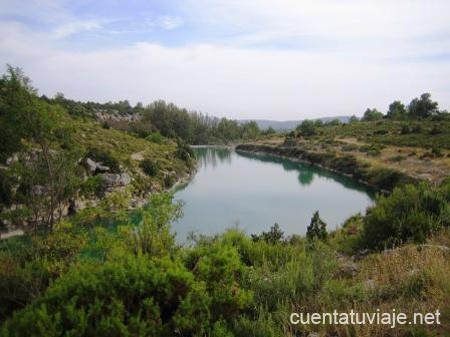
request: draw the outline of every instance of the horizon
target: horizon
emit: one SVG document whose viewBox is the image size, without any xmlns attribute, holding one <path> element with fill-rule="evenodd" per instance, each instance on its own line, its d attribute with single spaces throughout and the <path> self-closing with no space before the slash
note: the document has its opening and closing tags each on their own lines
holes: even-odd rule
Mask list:
<svg viewBox="0 0 450 337">
<path fill-rule="evenodd" d="M 392 101 L 399 100 L 406 104 L 428 91 L 442 110 L 450 110 L 450 24 L 446 17 L 450 9 L 450 3 L 443 0 L 375 1 L 286 0 L 214 1 L 185 0 L 155 1 L 145 4 L 135 1 L 124 3 L 111 0 L 70 2 L 66 1 L 26 1 L 18 4 L 11 0 L 0 3 L 0 26 L 3 33 L 0 42 L 0 58 L 3 64 L 22 68 L 41 95 L 52 97 L 59 92 L 73 100 L 101 102 L 127 100 L 133 105 L 140 101 L 145 105 L 161 98 L 178 106 L 213 116 L 242 120 L 290 121 L 352 115 L 361 116 L 368 107 L 385 112 Z"/>
</svg>

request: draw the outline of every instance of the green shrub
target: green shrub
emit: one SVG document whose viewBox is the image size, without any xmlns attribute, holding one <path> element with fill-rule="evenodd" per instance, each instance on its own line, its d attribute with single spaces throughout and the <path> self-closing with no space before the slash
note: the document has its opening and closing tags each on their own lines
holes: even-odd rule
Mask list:
<svg viewBox="0 0 450 337">
<path fill-rule="evenodd" d="M 107 185 L 104 180 L 101 176 L 97 175 L 98 176 L 92 176 L 87 178 L 81 185 L 80 191 L 80 195 L 87 198 L 94 196 L 98 198 L 102 197 L 105 193 L 107 188 Z"/>
<path fill-rule="evenodd" d="M 404 160 L 405 158 L 404 156 L 400 155 L 395 155 L 397 156 L 393 156 L 387 159 L 390 161 L 393 162 L 399 162 Z"/>
<path fill-rule="evenodd" d="M 165 138 L 158 132 L 153 132 L 145 138 L 147 139 L 147 140 L 154 143 L 158 144 L 162 144 L 163 143 Z"/>
<path fill-rule="evenodd" d="M 157 175 L 159 171 L 159 167 L 158 163 L 150 159 L 143 159 L 139 164 L 140 167 L 144 172 L 146 174 L 149 176 L 153 177 Z"/>
<path fill-rule="evenodd" d="M 253 241 L 257 241 L 261 239 L 269 243 L 274 244 L 279 242 L 283 240 L 284 233 L 281 230 L 278 224 L 276 223 L 272 226 L 268 232 L 263 232 L 260 236 L 252 234 L 251 236 L 253 240 Z"/>
<path fill-rule="evenodd" d="M 177 150 L 176 154 L 178 158 L 187 162 L 190 162 L 193 157 L 195 156 L 193 151 L 190 146 L 183 142 L 182 140 L 178 139 L 177 140 Z"/>
<path fill-rule="evenodd" d="M 325 240 L 327 237 L 326 223 L 321 219 L 318 211 L 316 211 L 311 219 L 310 225 L 308 226 L 306 235 L 309 241 L 310 240 L 317 239 L 321 240 Z"/>
<path fill-rule="evenodd" d="M 208 309 L 209 301 L 205 283 L 195 281 L 193 275 L 178 261 L 172 261 L 167 258 L 157 260 L 142 256 L 127 254 L 101 265 L 86 263 L 74 268 L 64 277 L 60 279 L 36 302 L 16 314 L 3 325 L 2 336 L 26 336 L 31 330 L 35 336 L 59 336 L 63 333 L 76 336 L 89 335 L 99 335 L 122 336 L 126 335 L 153 336 L 171 336 L 175 330 L 184 335 L 204 334 L 207 330 L 210 314 Z"/>
<path fill-rule="evenodd" d="M 110 172 L 115 173 L 120 173 L 120 165 L 119 161 L 115 158 L 113 154 L 108 151 L 98 148 L 89 148 L 85 156 L 86 159 L 89 158 L 95 161 L 100 163 L 104 166 L 106 166 L 110 168 Z"/>
<path fill-rule="evenodd" d="M 176 178 L 175 176 L 171 175 L 167 175 L 164 179 L 164 185 L 166 188 L 170 188 L 175 184 Z"/>
<path fill-rule="evenodd" d="M 378 196 L 376 205 L 369 210 L 364 220 L 364 237 L 367 246 L 380 249 L 401 244 L 409 240 L 419 242 L 423 242 L 433 233 L 443 228 L 450 226 L 450 183 L 446 182 L 440 188 L 432 187 L 426 183 L 422 183 L 417 186 L 411 185 L 407 185 L 400 188 L 395 188 L 388 197 Z"/>
<path fill-rule="evenodd" d="M 443 156 L 442 152 L 440 148 L 436 146 L 433 146 L 431 150 L 431 152 L 433 155 L 433 156 L 437 157 L 441 157 Z"/>
</svg>

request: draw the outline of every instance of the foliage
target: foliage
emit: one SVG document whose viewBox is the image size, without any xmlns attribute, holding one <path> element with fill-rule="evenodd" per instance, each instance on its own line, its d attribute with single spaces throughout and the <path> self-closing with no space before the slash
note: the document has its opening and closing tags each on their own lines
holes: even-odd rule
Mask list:
<svg viewBox="0 0 450 337">
<path fill-rule="evenodd" d="M 139 165 L 144 172 L 145 173 L 148 175 L 153 177 L 156 176 L 159 170 L 159 168 L 158 163 L 150 159 L 143 159 L 139 164 Z"/>
<path fill-rule="evenodd" d="M 413 99 L 409 105 L 408 109 L 408 113 L 411 118 L 425 118 L 429 117 L 438 112 L 438 103 L 431 100 L 431 95 L 428 93 L 424 93 L 418 98 Z"/>
<path fill-rule="evenodd" d="M 315 121 L 308 120 L 304 120 L 298 127 L 297 125 L 297 130 L 300 131 L 301 135 L 306 136 L 311 136 L 316 134 L 316 129 L 317 125 L 313 122 Z"/>
<path fill-rule="evenodd" d="M 376 109 L 367 109 L 364 113 L 362 120 L 363 121 L 375 121 L 379 120 L 383 118 L 383 114 Z"/>
<path fill-rule="evenodd" d="M 281 230 L 279 226 L 279 224 L 275 223 L 270 229 L 268 232 L 264 232 L 260 235 L 259 236 L 254 234 L 252 234 L 252 238 L 254 241 L 263 240 L 268 243 L 273 244 L 277 243 L 283 240 L 284 234 Z"/>
<path fill-rule="evenodd" d="M 0 81 L 0 125 L 2 132 L 9 133 L 0 148 L 0 159 L 4 160 L 15 151 L 22 150 L 11 159 L 12 165 L 6 169 L 4 174 L 10 178 L 6 179 L 16 188 L 9 190 L 8 203 L 22 206 L 2 215 L 11 222 L 18 226 L 36 229 L 38 227 L 52 228 L 56 221 L 61 218 L 64 206 L 76 192 L 79 181 L 77 177 L 77 163 L 80 158 L 80 150 L 73 146 L 72 137 L 73 131 L 67 121 L 67 116 L 64 110 L 57 106 L 51 105 L 37 97 L 36 90 L 31 87 L 29 79 L 24 76 L 21 70 L 8 67 L 7 73 Z"/>
<path fill-rule="evenodd" d="M 325 240 L 327 237 L 326 223 L 321 219 L 318 211 L 316 211 L 311 219 L 310 225 L 308 226 L 306 235 L 309 240 L 317 239 L 321 240 Z"/>
<path fill-rule="evenodd" d="M 364 222 L 364 235 L 368 246 L 381 249 L 386 247 L 390 247 L 401 244 L 409 240 L 417 242 L 424 242 L 429 236 L 437 231 L 450 226 L 450 184 L 448 181 L 438 188 L 422 183 L 416 186 L 412 185 L 407 185 L 401 188 L 395 188 L 389 196 L 379 196 L 377 200 L 377 204 L 369 210 Z"/>
<path fill-rule="evenodd" d="M 114 156 L 112 153 L 106 150 L 100 148 L 94 147 L 88 149 L 85 158 L 89 158 L 94 161 L 99 163 L 104 166 L 108 167 L 110 172 L 115 173 L 119 173 L 120 171 L 120 165 L 118 160 Z"/>
<path fill-rule="evenodd" d="M 389 108 L 386 116 L 391 119 L 398 120 L 402 120 L 407 118 L 407 111 L 404 104 L 399 101 L 395 101 L 389 105 Z"/>
</svg>

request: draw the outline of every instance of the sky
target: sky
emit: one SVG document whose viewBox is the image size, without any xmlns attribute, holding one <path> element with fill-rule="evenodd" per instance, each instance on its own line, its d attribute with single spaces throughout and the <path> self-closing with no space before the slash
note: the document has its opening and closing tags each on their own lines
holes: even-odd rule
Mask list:
<svg viewBox="0 0 450 337">
<path fill-rule="evenodd" d="M 366 108 L 375 108 L 385 112 L 392 101 L 400 100 L 407 104 L 424 92 L 430 92 L 442 109 L 450 109 L 450 1 L 444 0 L 140 0 L 0 0 L 0 64 L 6 70 L 6 64 L 22 68 L 42 94 L 50 97 L 61 91 L 68 98 L 103 102 L 123 100 L 148 104 L 157 99 L 173 102 L 179 106 L 216 116 L 237 119 L 260 119 L 289 120 L 344 115 L 362 115 Z"/>
</svg>

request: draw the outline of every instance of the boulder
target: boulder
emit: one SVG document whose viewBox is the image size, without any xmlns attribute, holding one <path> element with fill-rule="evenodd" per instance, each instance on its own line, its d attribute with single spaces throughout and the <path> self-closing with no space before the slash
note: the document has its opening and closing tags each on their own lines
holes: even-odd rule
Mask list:
<svg viewBox="0 0 450 337">
<path fill-rule="evenodd" d="M 88 166 L 90 171 L 93 172 L 101 173 L 104 172 L 109 172 L 110 170 L 110 168 L 106 166 L 101 165 L 101 163 L 98 163 L 93 160 L 89 158 L 86 159 L 86 163 Z"/>
<path fill-rule="evenodd" d="M 127 173 L 122 173 L 120 176 L 120 183 L 122 186 L 126 186 L 130 184 L 131 182 L 131 176 Z"/>
</svg>

